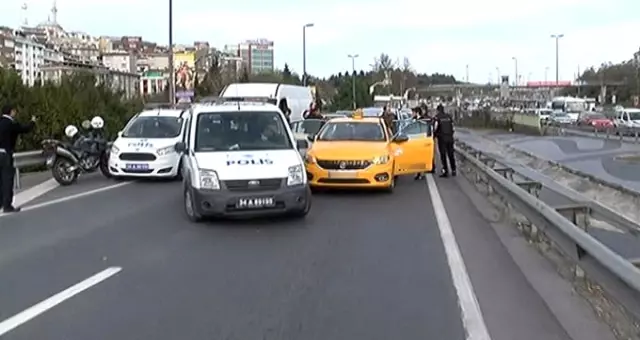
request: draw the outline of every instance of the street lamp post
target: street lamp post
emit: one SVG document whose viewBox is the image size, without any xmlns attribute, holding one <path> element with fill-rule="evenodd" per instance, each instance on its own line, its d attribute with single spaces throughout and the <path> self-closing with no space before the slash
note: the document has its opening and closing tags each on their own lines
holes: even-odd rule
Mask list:
<svg viewBox="0 0 640 340">
<path fill-rule="evenodd" d="M 359 57 L 359 55 L 357 54 L 350 55 L 347 57 L 351 58 L 352 64 L 352 99 L 353 109 L 355 110 L 357 107 L 356 100 L 356 96 L 355 67 L 355 59 Z"/>
<path fill-rule="evenodd" d="M 555 39 L 555 53 L 556 73 L 556 86 L 560 85 L 559 84 L 559 40 L 564 37 L 564 34 L 553 34 L 555 35 L 551 35 L 551 38 Z"/>
<path fill-rule="evenodd" d="M 169 53 L 168 57 L 169 79 L 169 100 L 171 105 L 175 105 L 176 101 L 175 77 L 174 68 L 174 62 L 173 39 L 173 11 L 172 0 L 169 0 Z"/>
<path fill-rule="evenodd" d="M 469 83 L 469 66 L 467 63 L 466 68 L 466 82 Z"/>
<path fill-rule="evenodd" d="M 546 83 L 548 80 L 548 73 L 549 67 L 545 67 L 545 77 L 544 79 Z"/>
<path fill-rule="evenodd" d="M 516 57 L 512 57 L 513 62 L 514 60 L 515 66 L 515 74 L 514 85 L 517 86 L 518 86 L 518 59 Z"/>
<path fill-rule="evenodd" d="M 307 86 L 307 82 L 306 61 L 306 29 L 314 26 L 314 24 L 312 23 L 308 23 L 303 26 L 303 78 L 302 83 L 303 81 L 303 86 Z"/>
</svg>

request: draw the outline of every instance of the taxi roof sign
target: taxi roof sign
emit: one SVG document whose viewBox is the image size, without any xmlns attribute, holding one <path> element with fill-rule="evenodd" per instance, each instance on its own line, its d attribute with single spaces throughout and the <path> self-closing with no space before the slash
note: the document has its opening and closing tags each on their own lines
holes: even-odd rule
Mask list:
<svg viewBox="0 0 640 340">
<path fill-rule="evenodd" d="M 364 115 L 364 113 L 362 109 L 358 109 L 354 111 L 352 118 L 357 119 L 362 119 Z"/>
</svg>

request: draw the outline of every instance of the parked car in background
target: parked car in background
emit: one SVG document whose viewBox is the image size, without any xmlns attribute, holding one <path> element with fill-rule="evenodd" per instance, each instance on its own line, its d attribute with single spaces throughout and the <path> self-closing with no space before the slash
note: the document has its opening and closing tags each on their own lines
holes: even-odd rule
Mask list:
<svg viewBox="0 0 640 340">
<path fill-rule="evenodd" d="M 575 119 L 567 113 L 559 111 L 556 111 L 551 114 L 549 118 L 549 122 L 553 124 L 560 125 L 572 124 L 575 123 Z"/>
<path fill-rule="evenodd" d="M 603 113 L 597 112 L 583 112 L 579 114 L 577 122 L 577 126 L 590 126 L 598 128 L 612 128 L 614 125 L 612 119 L 606 117 Z"/>
</svg>

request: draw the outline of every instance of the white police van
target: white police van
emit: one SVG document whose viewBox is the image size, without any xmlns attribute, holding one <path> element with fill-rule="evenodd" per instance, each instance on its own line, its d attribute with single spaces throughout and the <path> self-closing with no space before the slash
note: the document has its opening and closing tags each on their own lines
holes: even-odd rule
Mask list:
<svg viewBox="0 0 640 340">
<path fill-rule="evenodd" d="M 180 177 L 180 154 L 175 151 L 175 144 L 183 139 L 185 129 L 184 122 L 188 119 L 189 110 L 164 109 L 144 110 L 132 118 L 118 135 L 111 148 L 108 162 L 110 174 L 115 177 L 153 177 L 176 178 Z"/>
<path fill-rule="evenodd" d="M 216 103 L 192 105 L 186 124 L 186 132 L 182 141 L 175 144 L 175 149 L 182 154 L 182 166 L 184 209 L 190 220 L 198 222 L 207 217 L 227 217 L 282 214 L 303 217 L 311 210 L 311 193 L 308 185 L 304 163 L 298 151 L 298 146 L 284 116 L 275 105 L 262 102 L 224 101 Z"/>
</svg>

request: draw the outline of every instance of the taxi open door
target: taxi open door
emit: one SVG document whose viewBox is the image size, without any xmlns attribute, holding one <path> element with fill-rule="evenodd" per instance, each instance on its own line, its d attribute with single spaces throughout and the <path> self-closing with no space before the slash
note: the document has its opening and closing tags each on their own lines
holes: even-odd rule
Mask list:
<svg viewBox="0 0 640 340">
<path fill-rule="evenodd" d="M 430 172 L 433 170 L 434 158 L 434 143 L 432 127 L 429 122 L 417 120 L 400 127 L 390 144 L 391 151 L 395 158 L 394 175 L 404 175 L 413 174 L 421 172 Z"/>
</svg>

